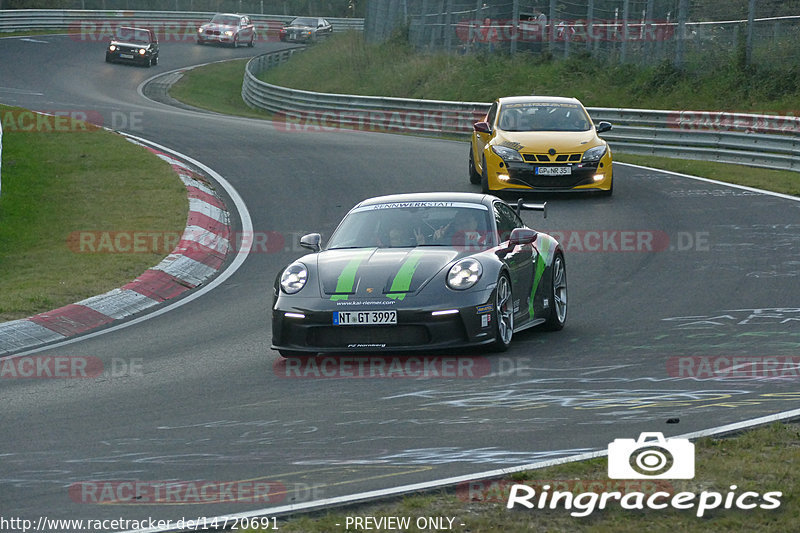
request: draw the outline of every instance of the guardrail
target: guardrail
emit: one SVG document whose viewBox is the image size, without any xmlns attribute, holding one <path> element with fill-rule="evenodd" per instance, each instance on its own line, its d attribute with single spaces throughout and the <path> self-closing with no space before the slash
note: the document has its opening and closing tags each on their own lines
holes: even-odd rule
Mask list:
<svg viewBox="0 0 800 533">
<path fill-rule="evenodd" d="M 188 29 L 192 32 L 201 24 L 210 20 L 216 13 L 210 12 L 146 11 L 116 10 L 47 10 L 27 9 L 0 11 L 0 32 L 36 30 L 63 30 L 86 35 L 111 34 L 117 26 L 141 24 L 156 30 L 160 37 L 180 34 Z M 274 33 L 285 23 L 293 19 L 293 16 L 246 13 L 254 23 L 257 32 Z M 333 27 L 334 31 L 363 30 L 365 20 L 358 18 L 327 18 Z"/>
<path fill-rule="evenodd" d="M 614 124 L 614 129 L 603 135 L 615 152 L 672 157 L 740 164 L 768 168 L 800 171 L 800 117 L 719 112 L 651 110 L 616 108 L 587 108 L 594 121 L 606 120 Z M 320 93 L 287 88 L 265 83 L 257 78 L 258 74 L 288 60 L 301 48 L 256 56 L 248 62 L 243 79 L 242 98 L 249 107 L 274 113 L 275 126 L 290 131 L 319 131 L 349 128 L 376 131 L 458 135 L 469 135 L 472 131 L 472 123 L 481 119 L 489 108 L 488 103 L 439 101 Z"/>
<path fill-rule="evenodd" d="M 415 100 L 386 97 L 358 96 L 320 93 L 290 89 L 265 83 L 256 78 L 257 73 L 288 60 L 294 54 L 304 49 L 297 48 L 255 57 L 248 62 L 245 72 L 241 96 L 250 107 L 269 111 L 276 114 L 276 124 L 289 130 L 305 129 L 309 130 L 347 127 L 377 131 L 386 131 L 446 134 L 458 135 L 471 129 L 471 124 L 484 115 L 488 107 L 486 103 L 427 100 Z"/>
</svg>

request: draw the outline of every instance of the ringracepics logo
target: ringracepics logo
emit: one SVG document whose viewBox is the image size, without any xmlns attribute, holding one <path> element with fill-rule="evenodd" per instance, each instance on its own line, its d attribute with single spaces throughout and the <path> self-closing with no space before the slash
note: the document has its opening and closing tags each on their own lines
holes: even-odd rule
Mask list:
<svg viewBox="0 0 800 533">
<path fill-rule="evenodd" d="M 617 439 L 608 446 L 608 477 L 612 479 L 692 479 L 694 475 L 694 445 L 687 439 L 673 439 L 665 440 L 662 433 L 642 433 L 638 440 L 630 439 Z"/>
<path fill-rule="evenodd" d="M 617 502 L 623 510 L 661 510 L 669 508 L 684 510 L 695 509 L 696 517 L 703 517 L 706 512 L 717 509 L 729 509 L 750 510 L 754 509 L 773 510 L 780 507 L 783 492 L 773 491 L 762 494 L 752 491 L 740 491 L 737 485 L 730 485 L 727 491 L 704 490 L 699 493 L 686 491 L 680 492 L 661 490 L 650 492 L 613 490 L 599 493 L 594 491 L 577 494 L 571 491 L 551 490 L 551 485 L 533 486 L 526 484 L 516 484 L 511 487 L 506 504 L 507 509 L 512 509 L 517 505 L 530 509 L 556 509 L 560 507 L 570 511 L 572 517 L 585 517 L 599 509 L 606 509 L 611 502 Z M 617 439 L 608 445 L 608 477 L 614 479 L 656 480 L 667 479 L 693 479 L 695 475 L 694 445 L 686 439 L 675 438 L 665 439 L 662 433 L 641 433 L 638 439 Z"/>
</svg>

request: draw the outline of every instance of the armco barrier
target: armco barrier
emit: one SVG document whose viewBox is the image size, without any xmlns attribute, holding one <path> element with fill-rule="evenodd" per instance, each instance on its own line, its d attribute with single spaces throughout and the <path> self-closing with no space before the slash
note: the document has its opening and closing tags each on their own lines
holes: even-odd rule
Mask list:
<svg viewBox="0 0 800 533">
<path fill-rule="evenodd" d="M 720 112 L 651 110 L 615 108 L 588 108 L 594 121 L 606 120 L 614 124 L 614 129 L 603 136 L 616 152 L 704 160 L 786 170 L 800 171 L 800 117 Z M 488 103 L 423 100 L 321 93 L 286 88 L 266 83 L 257 78 L 258 74 L 287 60 L 302 49 L 293 49 L 256 56 L 248 62 L 243 80 L 242 97 L 249 107 L 276 113 L 276 126 L 290 130 L 323 130 L 343 127 L 376 131 L 461 135 L 470 135 L 471 125 L 488 111 Z"/>
<path fill-rule="evenodd" d="M 62 30 L 77 33 L 84 32 L 94 36 L 103 31 L 121 25 L 141 24 L 154 29 L 159 33 L 166 32 L 168 35 L 184 31 L 186 27 L 194 27 L 210 20 L 214 12 L 143 11 L 121 10 L 49 10 L 26 9 L 22 10 L 0 10 L 0 33 L 5 32 L 33 30 Z M 257 33 L 268 34 L 273 33 L 277 38 L 277 30 L 294 16 L 244 13 L 250 17 L 256 27 Z M 364 21 L 360 18 L 327 18 L 335 31 L 356 30 L 363 30 Z"/>
</svg>

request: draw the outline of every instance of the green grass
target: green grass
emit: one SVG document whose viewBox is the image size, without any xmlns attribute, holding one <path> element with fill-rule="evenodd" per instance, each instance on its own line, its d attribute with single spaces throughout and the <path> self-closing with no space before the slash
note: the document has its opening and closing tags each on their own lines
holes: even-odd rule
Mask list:
<svg viewBox="0 0 800 533">
<path fill-rule="evenodd" d="M 249 108 L 241 98 L 242 83 L 247 59 L 238 59 L 210 64 L 187 71 L 178 82 L 171 87 L 169 91 L 170 96 L 187 104 L 220 113 L 255 118 L 268 118 L 270 114 Z"/>
<path fill-rule="evenodd" d="M 346 516 L 409 517 L 432 516 L 456 518 L 454 531 L 481 532 L 543 531 L 562 533 L 637 533 L 643 531 L 658 533 L 697 532 L 768 531 L 772 533 L 795 532 L 800 519 L 800 471 L 795 467 L 800 459 L 800 424 L 774 424 L 727 438 L 703 438 L 696 442 L 696 474 L 693 480 L 646 480 L 629 485 L 629 490 L 651 493 L 664 487 L 672 493 L 714 491 L 726 496 L 734 484 L 737 497 L 747 490 L 762 494 L 781 490 L 780 507 L 774 510 L 756 510 L 719 509 L 706 512 L 702 518 L 696 516 L 696 506 L 689 510 L 626 510 L 612 502 L 606 510 L 597 510 L 585 517 L 574 517 L 562 507 L 544 510 L 516 507 L 512 511 L 505 507 L 511 483 L 520 483 L 535 487 L 551 480 L 551 491 L 556 490 L 552 480 L 570 480 L 576 482 L 607 481 L 607 458 L 602 458 L 516 474 L 495 485 L 484 485 L 491 490 L 472 492 L 472 500 L 464 490 L 443 490 L 438 492 L 407 496 L 389 501 L 366 504 L 278 521 L 279 530 L 285 533 L 312 533 L 358 531 L 344 528 Z M 589 492 L 576 486 L 572 493 Z M 371 531 L 386 532 L 397 530 L 377 528 Z M 421 531 L 412 526 L 410 532 Z"/>
<path fill-rule="evenodd" d="M 123 285 L 160 261 L 166 253 L 78 253 L 69 247 L 68 240 L 73 232 L 96 231 L 151 231 L 182 232 L 186 222 L 188 203 L 185 187 L 168 164 L 141 147 L 133 144 L 118 135 L 95 128 L 72 127 L 59 131 L 26 132 L 12 126 L 7 114 L 25 111 L 0 105 L 0 114 L 4 119 L 2 162 L 2 195 L 0 199 L 0 321 L 21 318 L 69 304 Z"/>
</svg>

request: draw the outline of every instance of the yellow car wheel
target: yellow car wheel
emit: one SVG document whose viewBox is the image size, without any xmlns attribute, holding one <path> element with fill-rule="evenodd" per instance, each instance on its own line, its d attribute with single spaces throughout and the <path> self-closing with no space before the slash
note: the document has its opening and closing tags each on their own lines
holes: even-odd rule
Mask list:
<svg viewBox="0 0 800 533">
<path fill-rule="evenodd" d="M 471 145 L 469 151 L 469 175 L 470 183 L 477 184 L 481 183 L 481 179 L 482 179 L 481 175 L 477 171 L 474 162 L 474 153 Z"/>
<path fill-rule="evenodd" d="M 483 157 L 482 162 L 482 175 L 481 180 L 482 192 L 486 194 L 492 192 L 489 186 L 487 169 L 485 157 Z"/>
</svg>

